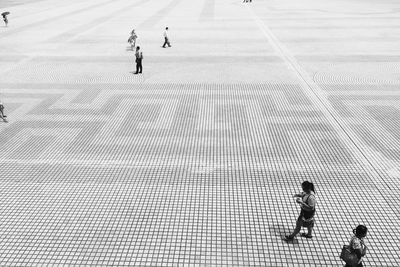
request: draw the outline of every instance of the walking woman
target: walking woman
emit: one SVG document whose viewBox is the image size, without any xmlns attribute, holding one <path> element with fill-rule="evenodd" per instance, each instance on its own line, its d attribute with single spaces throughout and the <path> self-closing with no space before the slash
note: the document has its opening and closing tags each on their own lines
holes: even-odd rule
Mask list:
<svg viewBox="0 0 400 267">
<path fill-rule="evenodd" d="M 358 225 L 353 231 L 354 235 L 351 239 L 350 242 L 349 247 L 351 251 L 357 255 L 358 261 L 357 267 L 363 267 L 362 260 L 362 256 L 363 258 L 366 254 L 367 247 L 364 243 L 364 238 L 366 237 L 367 233 L 368 230 L 366 226 L 362 225 Z M 346 264 L 345 267 L 353 267 L 349 264 Z"/>
<path fill-rule="evenodd" d="M 312 238 L 312 232 L 314 225 L 315 221 L 314 217 L 315 213 L 315 207 L 316 203 L 315 192 L 314 184 L 308 181 L 304 181 L 302 184 L 302 188 L 303 192 L 299 194 L 296 194 L 292 197 L 297 197 L 296 202 L 300 204 L 301 208 L 301 211 L 296 223 L 296 226 L 294 230 L 291 234 L 284 237 L 284 241 L 289 241 L 293 240 L 295 236 L 299 233 L 302 227 L 306 227 L 308 231 L 307 234 L 303 233 L 302 232 L 301 236 L 307 238 Z"/>
</svg>

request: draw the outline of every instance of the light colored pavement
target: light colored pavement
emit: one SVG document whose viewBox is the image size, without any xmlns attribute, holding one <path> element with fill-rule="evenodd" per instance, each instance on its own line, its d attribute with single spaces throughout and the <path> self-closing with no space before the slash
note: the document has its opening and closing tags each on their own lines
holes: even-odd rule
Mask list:
<svg viewBox="0 0 400 267">
<path fill-rule="evenodd" d="M 400 266 L 400 44 L 400 5 L 399 1 L 325 0 L 255 0 L 250 4 L 229 0 L 151 0 L 147 1 L 111 0 L 27 1 L 9 7 L 10 1 L 1 2 L 0 11 L 10 11 L 9 27 L 0 27 L 0 101 L 4 103 L 9 123 L 0 123 L 0 266 L 72 265 L 114 266 L 342 266 L 339 256 L 342 245 L 347 243 L 355 226 L 363 223 L 370 229 L 366 242 L 369 248 L 365 261 L 366 266 Z M 280 239 L 293 229 L 299 210 L 291 195 L 298 192 L 303 180 L 314 181 L 317 193 L 317 221 L 313 239 L 298 238 L 287 244 Z M 138 41 L 144 52 L 144 74 L 134 75 L 134 55 L 126 42 L 133 27 L 137 29 Z M 164 26 L 170 26 L 172 48 L 161 49 Z"/>
</svg>

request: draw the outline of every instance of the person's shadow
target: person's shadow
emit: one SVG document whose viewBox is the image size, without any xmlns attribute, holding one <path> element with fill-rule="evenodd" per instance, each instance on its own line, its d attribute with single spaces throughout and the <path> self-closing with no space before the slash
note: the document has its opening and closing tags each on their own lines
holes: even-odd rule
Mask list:
<svg viewBox="0 0 400 267">
<path fill-rule="evenodd" d="M 280 238 L 283 242 L 285 242 L 289 244 L 299 244 L 299 242 L 296 238 L 292 240 L 288 241 L 286 241 L 282 238 L 286 237 L 284 236 L 291 232 L 292 229 L 290 229 L 286 226 L 278 224 L 276 225 L 272 225 L 272 226 L 268 228 L 271 235 L 271 236 L 275 236 Z"/>
</svg>

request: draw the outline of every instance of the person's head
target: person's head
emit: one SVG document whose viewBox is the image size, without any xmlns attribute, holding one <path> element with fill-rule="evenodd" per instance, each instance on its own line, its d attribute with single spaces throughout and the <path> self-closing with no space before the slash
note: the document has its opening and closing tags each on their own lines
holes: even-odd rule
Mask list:
<svg viewBox="0 0 400 267">
<path fill-rule="evenodd" d="M 358 225 L 353 231 L 356 237 L 360 238 L 364 238 L 367 234 L 368 229 L 367 228 L 366 226 L 362 225 Z"/>
<path fill-rule="evenodd" d="M 140 46 L 137 46 L 136 49 L 138 52 L 140 50 Z"/>
<path fill-rule="evenodd" d="M 315 194 L 315 191 L 314 184 L 308 181 L 304 181 L 302 184 L 302 188 L 304 192 L 309 192 L 313 191 Z"/>
<path fill-rule="evenodd" d="M 168 30 L 168 27 L 166 27 L 165 30 Z"/>
</svg>

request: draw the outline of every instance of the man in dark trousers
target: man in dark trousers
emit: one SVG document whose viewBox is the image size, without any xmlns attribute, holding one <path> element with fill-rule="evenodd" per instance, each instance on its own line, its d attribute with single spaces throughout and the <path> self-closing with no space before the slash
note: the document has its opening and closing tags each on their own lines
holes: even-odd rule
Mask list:
<svg viewBox="0 0 400 267">
<path fill-rule="evenodd" d="M 135 74 L 142 73 L 142 64 L 143 54 L 140 50 L 140 46 L 137 46 L 136 49 L 135 57 L 137 58 L 135 59 L 136 65 L 136 70 Z"/>
<path fill-rule="evenodd" d="M 166 45 L 168 45 L 168 47 L 171 47 L 169 40 L 168 31 L 168 27 L 166 27 L 163 35 L 164 35 L 165 42 L 164 43 L 162 47 L 165 48 Z"/>
</svg>

